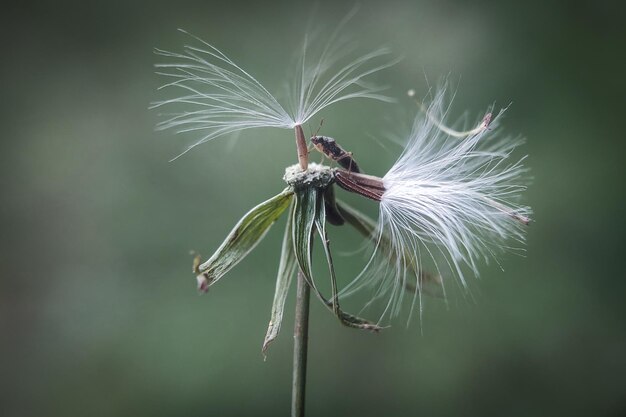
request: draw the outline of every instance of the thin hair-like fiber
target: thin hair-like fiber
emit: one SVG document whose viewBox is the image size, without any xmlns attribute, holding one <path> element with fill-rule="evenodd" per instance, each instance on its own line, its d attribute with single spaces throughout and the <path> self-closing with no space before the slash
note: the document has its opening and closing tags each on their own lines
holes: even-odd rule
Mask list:
<svg viewBox="0 0 626 417">
<path fill-rule="evenodd" d="M 368 80 L 371 75 L 398 62 L 389 58 L 391 51 L 383 47 L 361 55 L 355 55 L 353 44 L 338 37 L 339 31 L 352 15 L 348 15 L 340 24 L 318 54 L 309 55 L 313 49 L 319 49 L 321 45 L 317 43 L 311 47 L 306 36 L 293 82 L 289 88 L 286 108 L 262 83 L 214 46 L 182 30 L 200 45 L 186 45 L 180 53 L 156 49 L 155 53 L 166 58 L 170 62 L 156 65 L 159 74 L 172 80 L 159 90 L 177 90 L 183 94 L 153 103 L 151 108 L 165 108 L 172 109 L 157 126 L 158 130 L 173 129 L 180 133 L 200 131 L 200 136 L 179 155 L 184 154 L 196 146 L 221 136 L 253 128 L 266 127 L 289 129 L 305 123 L 322 110 L 336 103 L 356 98 L 366 98 L 389 102 L 394 100 L 380 93 L 384 88 L 370 84 Z"/>
<path fill-rule="evenodd" d="M 519 196 L 526 187 L 525 169 L 522 165 L 524 158 L 514 159 L 511 152 L 523 141 L 501 136 L 497 125 L 500 114 L 489 124 L 488 117 L 476 128 L 460 133 L 443 125 L 448 111 L 445 88 L 435 95 L 431 104 L 416 119 L 403 152 L 383 178 L 385 191 L 380 202 L 378 228 L 379 242 L 362 272 L 344 290 L 342 295 L 349 295 L 365 287 L 374 287 L 372 302 L 385 296 L 389 298 L 380 317 L 399 315 L 406 288 L 407 278 L 411 271 L 419 271 L 424 263 L 422 255 L 432 259 L 439 275 L 452 275 L 458 278 L 463 287 L 467 288 L 466 274 L 468 270 L 478 277 L 478 262 L 496 258 L 497 250 L 514 250 L 506 242 L 510 239 L 524 243 L 522 227 L 529 223 L 530 208 L 519 203 Z M 422 309 L 420 283 L 417 279 L 418 290 L 413 299 L 411 311 L 416 300 Z M 379 243 L 384 234 L 389 247 L 383 251 Z"/>
</svg>

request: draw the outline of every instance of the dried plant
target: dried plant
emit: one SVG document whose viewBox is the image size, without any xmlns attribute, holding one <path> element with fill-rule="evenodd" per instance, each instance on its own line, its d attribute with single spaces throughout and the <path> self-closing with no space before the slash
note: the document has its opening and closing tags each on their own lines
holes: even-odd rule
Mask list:
<svg viewBox="0 0 626 417">
<path fill-rule="evenodd" d="M 511 240 L 523 241 L 523 225 L 528 224 L 530 209 L 519 203 L 519 195 L 524 189 L 524 169 L 521 160 L 512 159 L 512 152 L 520 142 L 501 135 L 496 116 L 492 122 L 489 112 L 474 129 L 462 132 L 447 127 L 445 90 L 440 91 L 416 118 L 402 154 L 382 178 L 364 174 L 351 156 L 331 138 L 316 136 L 311 138 L 312 145 L 340 164 L 338 168 L 308 162 L 307 144 L 301 126 L 321 110 L 340 101 L 362 98 L 391 101 L 367 80 L 371 75 L 393 64 L 385 47 L 353 57 L 350 44 L 339 37 L 340 24 L 316 59 L 312 61 L 305 46 L 291 90 L 289 105 L 283 105 L 257 79 L 212 45 L 194 38 L 200 46 L 186 46 L 182 53 L 156 51 L 171 62 L 157 65 L 170 80 L 163 88 L 181 92 L 174 98 L 157 102 L 154 107 L 174 109 L 158 127 L 183 132 L 197 131 L 199 137 L 185 152 L 202 143 L 238 131 L 260 127 L 295 129 L 298 164 L 288 167 L 284 177 L 287 187 L 277 195 L 258 205 L 245 214 L 211 257 L 203 263 L 197 255 L 193 267 L 199 290 L 205 292 L 248 254 L 266 234 L 278 218 L 286 212 L 288 217 L 282 248 L 270 321 L 263 345 L 263 353 L 279 333 L 287 294 L 293 277 L 298 275 L 293 415 L 303 415 L 309 289 L 345 326 L 372 331 L 381 330 L 380 320 L 386 315 L 397 315 L 407 291 L 414 304 L 423 295 L 443 296 L 443 269 L 450 271 L 464 284 L 467 269 L 477 275 L 479 260 L 493 256 Z M 366 266 L 347 287 L 339 291 L 326 224 L 351 226 L 373 245 L 373 254 Z M 373 300 L 387 296 L 386 307 L 376 322 L 343 311 L 339 299 L 365 288 L 373 288 Z M 316 235 L 327 259 L 331 288 L 330 296 L 319 291 L 311 269 L 312 248 Z M 378 202 L 380 210 L 378 222 L 335 197 L 335 186 Z M 424 271 L 424 257 L 434 259 L 435 271 Z"/>
</svg>

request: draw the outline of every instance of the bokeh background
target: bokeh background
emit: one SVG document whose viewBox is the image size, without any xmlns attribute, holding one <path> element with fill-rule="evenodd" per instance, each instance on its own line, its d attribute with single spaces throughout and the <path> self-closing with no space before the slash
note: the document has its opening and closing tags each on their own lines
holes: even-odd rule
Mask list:
<svg viewBox="0 0 626 417">
<path fill-rule="evenodd" d="M 155 75 L 153 47 L 176 50 L 190 40 L 175 30 L 182 27 L 216 45 L 271 87 L 281 84 L 307 25 L 330 27 L 349 11 L 353 3 L 197 1 L 50 2 L 3 7 L 0 28 L 3 41 L 0 113 L 2 121 L 0 177 L 2 181 L 0 276 L 0 416 L 287 416 L 290 402 L 293 294 L 288 303 L 283 331 L 264 362 L 260 349 L 268 321 L 284 219 L 274 227 L 262 244 L 204 297 L 196 293 L 189 249 L 211 254 L 243 212 L 282 189 L 283 167 L 295 162 L 292 132 L 268 130 L 213 141 L 169 164 L 188 142 L 170 132 L 154 132 L 157 114 L 147 109 L 163 79 Z M 480 281 L 472 280 L 470 295 L 458 291 L 449 301 L 427 300 L 421 322 L 400 319 L 378 336 L 344 328 L 314 299 L 312 306 L 307 410 L 310 416 L 453 416 L 622 415 L 626 410 L 626 322 L 624 256 L 624 38 L 624 11 L 616 2 L 526 1 L 470 2 L 450 1 L 365 2 L 348 29 L 366 49 L 387 44 L 405 59 L 378 77 L 400 101 L 397 105 L 353 101 L 326 111 L 323 133 L 339 138 L 368 171 L 381 175 L 401 150 L 384 138 L 392 120 L 417 111 L 404 94 L 409 87 L 424 95 L 428 83 L 447 76 L 459 88 L 452 114 L 478 116 L 491 104 L 511 106 L 503 122 L 507 131 L 528 138 L 519 155 L 526 154 L 535 180 L 525 199 L 534 209 L 536 222 L 529 227 L 526 257 L 504 254 L 499 265 L 485 265 Z M 348 253 L 360 240 L 354 233 L 332 230 L 335 249 Z M 337 258 L 343 282 L 363 264 L 360 255 Z M 354 310 L 367 299 L 357 297 L 346 302 Z M 375 215 L 375 206 L 362 202 L 361 209 Z"/>
</svg>

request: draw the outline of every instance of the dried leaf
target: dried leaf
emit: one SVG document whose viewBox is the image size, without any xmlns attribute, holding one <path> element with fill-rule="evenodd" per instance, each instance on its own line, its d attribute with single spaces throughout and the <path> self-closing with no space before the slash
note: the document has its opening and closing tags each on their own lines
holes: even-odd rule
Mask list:
<svg viewBox="0 0 626 417">
<path fill-rule="evenodd" d="M 292 217 L 293 232 L 292 236 L 294 248 L 294 252 L 299 266 L 311 288 L 316 289 L 312 278 L 311 261 L 313 229 L 317 212 L 318 189 L 314 187 L 304 187 L 297 190 L 295 194 L 295 199 Z"/>
<path fill-rule="evenodd" d="M 318 203 L 318 215 L 316 216 L 315 223 L 317 230 L 321 238 L 329 269 L 332 291 L 330 303 L 325 300 L 325 304 L 332 310 L 342 323 L 347 326 L 361 329 L 379 331 L 381 327 L 373 323 L 359 317 L 352 315 L 341 310 L 339 303 L 336 278 L 332 256 L 330 249 L 330 242 L 327 236 L 326 227 L 326 207 L 324 194 L 321 194 Z"/>
<path fill-rule="evenodd" d="M 277 336 L 280 330 L 285 303 L 293 276 L 295 275 L 297 268 L 297 263 L 292 242 L 293 205 L 289 214 L 282 245 L 280 264 L 277 276 L 276 287 L 269 325 L 267 330 L 262 349 L 263 354 L 265 354 L 269 346 Z"/>
<path fill-rule="evenodd" d="M 378 326 L 344 312 L 340 309 L 338 304 L 325 298 L 317 288 L 314 282 L 311 267 L 312 241 L 315 224 L 319 230 L 322 230 L 321 234 L 326 252 L 328 248 L 325 233 L 325 214 L 323 194 L 325 190 L 314 187 L 303 187 L 296 192 L 293 214 L 293 238 L 294 250 L 298 264 L 308 284 L 325 306 L 335 313 L 343 323 L 352 327 L 357 327 L 372 330 L 379 330 Z M 331 278 L 335 283 L 334 269 L 332 265 L 332 259 L 328 250 L 327 257 L 331 271 Z M 334 286 L 333 300 L 336 300 L 336 282 Z"/>
<path fill-rule="evenodd" d="M 329 223 L 336 226 L 340 226 L 344 224 L 345 220 L 341 216 L 336 206 L 336 202 L 334 190 L 334 186 L 332 184 L 325 188 L 324 195 L 324 204 L 326 220 Z"/>
<path fill-rule="evenodd" d="M 197 268 L 198 280 L 204 282 L 206 288 L 217 281 L 247 255 L 260 241 L 265 235 L 271 226 L 280 216 L 290 204 L 294 192 L 288 188 L 276 196 L 258 205 L 244 215 L 210 259 Z"/>
</svg>

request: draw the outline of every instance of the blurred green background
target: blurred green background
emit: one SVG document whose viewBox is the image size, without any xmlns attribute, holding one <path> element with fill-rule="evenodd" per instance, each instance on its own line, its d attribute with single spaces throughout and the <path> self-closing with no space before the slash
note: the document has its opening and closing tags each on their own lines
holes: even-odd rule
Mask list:
<svg viewBox="0 0 626 417">
<path fill-rule="evenodd" d="M 334 24 L 349 11 L 353 3 L 270 2 L 110 2 L 40 2 L 2 10 L 3 39 L 1 113 L 3 133 L 0 170 L 3 183 L 0 297 L 0 416 L 269 416 L 289 414 L 293 297 L 289 299 L 283 331 L 264 362 L 260 349 L 269 316 L 284 218 L 251 255 L 204 296 L 198 296 L 191 270 L 190 248 L 209 256 L 244 211 L 282 189 L 283 167 L 295 162 L 292 131 L 251 131 L 235 141 L 224 138 L 202 146 L 171 164 L 167 161 L 183 149 L 186 138 L 152 130 L 159 116 L 147 108 L 163 80 L 154 74 L 154 47 L 178 51 L 189 39 L 175 30 L 182 27 L 219 47 L 271 88 L 280 84 L 314 10 L 313 26 Z M 626 410 L 626 288 L 623 264 L 625 143 L 621 117 L 624 110 L 624 10 L 615 2 L 542 2 L 366 1 L 346 32 L 354 34 L 364 49 L 389 44 L 404 61 L 377 77 L 378 82 L 391 84 L 399 105 L 354 101 L 325 112 L 324 134 L 336 137 L 370 172 L 381 175 L 400 151 L 382 135 L 397 114 L 413 114 L 416 109 L 404 95 L 409 88 L 426 93 L 425 73 L 432 82 L 447 75 L 459 88 L 452 114 L 480 115 L 492 102 L 499 108 L 513 102 L 503 122 L 508 133 L 524 135 L 534 182 L 525 197 L 537 219 L 528 230 L 527 257 L 504 255 L 501 260 L 504 272 L 496 265 L 485 266 L 480 280 L 472 280 L 471 295 L 455 294 L 448 308 L 440 301 L 427 299 L 421 325 L 400 320 L 378 335 L 343 328 L 317 301 L 313 300 L 307 408 L 310 416 L 453 416 L 622 415 Z M 337 257 L 344 282 L 362 266 L 362 256 Z M 358 235 L 333 231 L 335 249 L 346 252 L 359 242 Z M 358 297 L 347 302 L 353 311 L 367 299 Z M 359 203 L 363 210 L 375 214 L 375 205 Z"/>
</svg>

